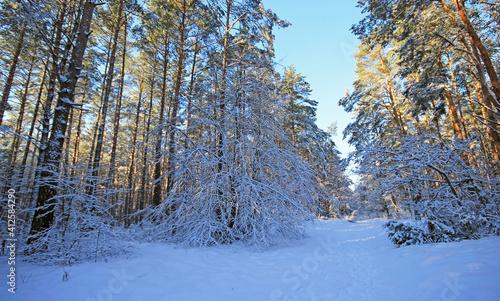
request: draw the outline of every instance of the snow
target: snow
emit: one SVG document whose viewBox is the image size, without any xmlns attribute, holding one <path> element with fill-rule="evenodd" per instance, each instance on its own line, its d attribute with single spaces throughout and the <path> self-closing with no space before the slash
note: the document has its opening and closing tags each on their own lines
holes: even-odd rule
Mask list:
<svg viewBox="0 0 500 301">
<path fill-rule="evenodd" d="M 18 273 L 16 295 L 9 293 L 4 280 L 0 292 L 0 300 L 45 300 L 56 301 L 123 300 L 226 301 L 326 300 L 500 300 L 500 237 L 490 237 L 479 240 L 414 246 L 397 248 L 392 245 L 382 227 L 385 220 L 370 220 L 353 223 L 341 220 L 319 220 L 308 228 L 308 238 L 294 242 L 292 246 L 259 252 L 238 245 L 208 248 L 182 248 L 167 244 L 137 244 L 137 252 L 127 257 L 111 259 L 107 262 L 87 263 L 70 267 L 44 267 L 18 262 L 16 269 Z M 6 258 L 2 256 L 0 268 L 5 274 L 8 268 Z M 62 281 L 66 272 L 68 281 Z"/>
</svg>

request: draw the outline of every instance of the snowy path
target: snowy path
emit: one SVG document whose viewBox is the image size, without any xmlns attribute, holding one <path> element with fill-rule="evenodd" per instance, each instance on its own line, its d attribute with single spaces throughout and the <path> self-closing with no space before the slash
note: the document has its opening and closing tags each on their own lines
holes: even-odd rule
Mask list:
<svg viewBox="0 0 500 301">
<path fill-rule="evenodd" d="M 8 293 L 5 284 L 0 288 L 0 300 L 39 300 L 56 301 L 103 300 L 228 301 L 255 301 L 296 300 L 303 301 L 344 300 L 500 300 L 500 237 L 488 238 L 477 241 L 467 241 L 456 243 L 394 248 L 381 227 L 383 221 L 376 220 L 355 223 L 343 221 L 319 221 L 308 230 L 309 238 L 296 242 L 293 246 L 259 253 L 231 246 L 219 248 L 195 249 L 176 248 L 170 245 L 154 244 L 142 244 L 138 246 L 138 253 L 127 259 L 115 259 L 107 263 L 88 263 L 71 267 L 38 267 L 25 264 L 18 264 L 17 294 Z M 7 271 L 6 259 L 1 257 L 0 270 Z M 61 281 L 65 270 L 69 276 L 69 281 Z"/>
</svg>

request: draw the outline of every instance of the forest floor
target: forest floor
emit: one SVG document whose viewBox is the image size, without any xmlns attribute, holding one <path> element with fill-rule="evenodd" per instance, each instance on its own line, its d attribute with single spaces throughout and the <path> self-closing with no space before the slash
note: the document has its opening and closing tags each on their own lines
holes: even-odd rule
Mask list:
<svg viewBox="0 0 500 301">
<path fill-rule="evenodd" d="M 343 300 L 500 300 L 500 237 L 492 237 L 479 240 L 396 248 L 388 239 L 382 225 L 384 220 L 370 220 L 353 223 L 341 220 L 322 220 L 314 223 L 307 231 L 309 237 L 295 242 L 291 246 L 258 252 L 236 246 L 186 249 L 167 244 L 137 244 L 137 252 L 126 258 L 115 258 L 106 262 L 86 263 L 70 267 L 44 267 L 23 263 L 17 263 L 16 294 L 8 293 L 6 284 L 7 258 L 1 257 L 0 269 L 4 278 L 0 287 L 0 300 L 91 301 L 129 300 L 202 301 L 255 301 L 298 300 L 302 301 Z"/>
</svg>

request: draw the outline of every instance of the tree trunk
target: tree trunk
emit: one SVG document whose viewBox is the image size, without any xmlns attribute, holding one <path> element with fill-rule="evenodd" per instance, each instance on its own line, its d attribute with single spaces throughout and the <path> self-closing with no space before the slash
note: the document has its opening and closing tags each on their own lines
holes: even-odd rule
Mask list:
<svg viewBox="0 0 500 301">
<path fill-rule="evenodd" d="M 20 33 L 18 42 L 10 65 L 9 72 L 6 79 L 1 100 L 0 101 L 0 125 L 2 125 L 3 117 L 7 106 L 8 100 L 14 79 L 15 73 L 19 59 L 20 54 L 23 46 L 26 29 L 26 23 L 25 23 Z"/>
<path fill-rule="evenodd" d="M 153 186 L 154 184 L 153 200 L 152 204 L 156 206 L 160 204 L 162 199 L 162 188 L 163 184 L 162 177 L 162 151 L 164 119 L 165 111 L 166 98 L 167 76 L 168 67 L 169 49 L 169 37 L 168 33 L 165 33 L 164 50 L 163 72 L 162 79 L 161 99 L 160 104 L 160 112 L 157 139 L 155 145 L 155 153 L 154 157 L 155 161 L 154 178 Z"/>
<path fill-rule="evenodd" d="M 452 95 L 450 91 L 446 89 L 444 92 L 444 97 L 448 106 L 448 112 L 452 127 L 455 135 L 460 139 L 464 138 L 460 125 L 460 123 L 456 107 L 454 103 Z"/>
<path fill-rule="evenodd" d="M 114 127 L 113 135 L 112 140 L 112 147 L 110 157 L 110 163 L 108 177 L 108 192 L 114 189 L 113 184 L 115 176 L 115 169 L 116 153 L 118 141 L 118 137 L 121 113 L 123 93 L 125 80 L 125 68 L 127 49 L 127 20 L 125 15 L 124 39 L 123 46 L 121 76 L 120 82 L 119 93 L 117 98 L 115 110 Z"/>
<path fill-rule="evenodd" d="M 41 176 L 45 181 L 39 188 L 35 213 L 32 221 L 28 245 L 38 239 L 38 234 L 51 227 L 53 223 L 54 211 L 56 203 L 54 198 L 58 192 L 58 173 L 63 144 L 65 139 L 64 135 L 66 131 L 69 114 L 73 104 L 74 95 L 76 86 L 83 64 L 82 64 L 89 36 L 91 32 L 90 28 L 96 3 L 92 0 L 86 0 L 82 11 L 77 38 L 72 53 L 66 76 L 60 78 L 60 90 L 58 96 L 48 148 L 42 169 Z"/>
<path fill-rule="evenodd" d="M 81 136 L 82 130 L 82 128 L 83 110 L 79 110 L 77 129 L 74 145 L 73 155 L 73 159 L 72 163 L 73 169 L 71 176 L 75 176 L 76 174 L 76 166 L 79 160 Z M 85 84 L 83 88 L 83 93 L 81 103 L 85 102 L 89 80 L 87 79 L 86 78 Z"/>
<path fill-rule="evenodd" d="M 33 139 L 33 135 L 38 116 L 38 112 L 40 107 L 45 79 L 47 74 L 48 64 L 45 64 L 43 73 L 40 82 L 38 93 L 37 100 L 33 113 L 33 117 L 30 125 L 30 129 L 28 133 L 28 138 L 23 155 L 21 163 L 20 178 L 23 179 L 25 171 L 27 167 L 27 163 L 31 145 Z M 15 190 L 19 192 L 22 186 L 27 192 L 26 185 L 19 185 Z M 28 201 L 25 195 L 21 194 L 22 202 L 26 203 Z M 33 166 L 36 163 L 32 162 Z"/>
<path fill-rule="evenodd" d="M 79 110 L 77 129 L 74 145 L 73 155 L 73 159 L 72 163 L 73 169 L 71 176 L 75 176 L 76 174 L 76 165 L 79 159 L 79 149 L 81 138 L 81 129 L 82 123 L 83 111 Z"/>
<path fill-rule="evenodd" d="M 439 115 L 438 115 L 434 117 L 433 117 L 436 127 L 437 134 L 440 140 L 444 139 L 442 138 L 441 127 L 439 121 Z M 431 108 L 433 109 L 434 113 L 433 115 L 435 115 L 437 111 L 437 108 L 434 100 L 431 100 L 431 104 L 432 104 Z"/>
<path fill-rule="evenodd" d="M 92 139 L 91 148 L 89 152 L 88 168 L 89 178 L 92 171 L 93 161 L 94 155 L 97 139 L 99 127 L 101 120 L 103 104 L 104 94 L 106 89 L 107 77 L 103 76 L 102 89 L 99 106 L 98 107 L 98 112 L 96 120 L 94 123 Z M 107 74 L 108 72 L 110 60 L 111 50 L 112 41 L 110 40 L 107 47 L 107 51 L 106 62 L 104 70 L 104 74 Z M 90 192 L 90 187 L 87 191 Z"/>
<path fill-rule="evenodd" d="M 379 57 L 381 61 L 383 74 L 384 74 L 384 78 L 386 83 L 386 87 L 389 94 L 389 96 L 391 103 L 391 111 L 392 109 L 391 115 L 393 115 L 394 120 L 400 131 L 401 137 L 403 137 L 407 135 L 406 130 L 404 126 L 404 123 L 402 119 L 401 114 L 399 110 L 396 105 L 396 98 L 394 92 L 393 84 L 391 82 L 389 78 L 389 72 L 383 56 L 382 54 L 382 50 L 380 50 L 379 55 Z"/>
<path fill-rule="evenodd" d="M 96 179 L 98 178 L 101 158 L 104 139 L 109 102 L 114 76 L 114 68 L 119 34 L 122 24 L 122 18 L 123 4 L 124 0 L 121 0 L 119 4 L 117 20 L 116 21 L 112 39 L 109 67 L 107 77 L 106 75 L 107 80 L 104 92 L 104 96 L 102 102 L 101 122 L 99 127 L 95 151 L 94 152 L 92 167 L 91 182 L 88 193 L 90 195 L 94 195 L 96 187 Z"/>
<path fill-rule="evenodd" d="M 149 172 L 148 171 L 148 147 L 144 147 L 144 152 L 142 156 L 142 164 L 141 187 L 141 199 L 139 203 L 139 210 L 145 209 L 147 204 L 146 201 L 148 198 L 148 190 L 146 187 L 147 183 L 150 178 L 148 179 Z M 153 104 L 154 94 L 155 80 L 154 76 L 155 72 L 153 69 L 153 77 L 151 81 L 151 88 L 149 102 L 148 113 L 148 117 L 147 122 L 145 119 L 146 125 L 146 131 L 144 134 L 144 145 L 148 146 L 149 140 L 149 132 L 151 128 L 151 121 L 153 113 Z M 154 62 L 156 65 L 156 56 Z"/>
<path fill-rule="evenodd" d="M 43 161 L 46 156 L 47 144 L 49 137 L 52 105 L 56 92 L 56 83 L 59 72 L 59 62 L 60 46 L 62 38 L 63 24 L 66 17 L 66 1 L 63 1 L 56 20 L 52 41 L 53 45 L 52 50 L 52 66 L 50 74 L 46 100 L 43 108 L 42 125 L 42 129 L 40 141 L 40 146 L 38 160 L 39 160 L 38 165 L 41 166 L 45 163 Z M 39 173 L 37 171 L 37 179 Z"/>
<path fill-rule="evenodd" d="M 492 110 L 492 101 L 494 101 L 493 96 L 489 93 L 489 89 L 483 86 L 479 81 L 476 85 L 476 88 L 482 100 L 483 106 L 481 106 L 482 114 L 482 118 L 481 122 L 486 125 L 486 130 L 488 135 L 492 150 L 491 151 L 493 157 L 496 161 L 500 160 L 500 137 L 494 114 Z"/>
<path fill-rule="evenodd" d="M 218 163 L 217 165 L 216 176 L 221 181 L 225 181 L 222 177 L 225 164 L 227 166 L 226 149 L 225 151 L 226 145 L 225 138 L 227 134 L 225 127 L 226 92 L 227 76 L 230 31 L 231 29 L 230 20 L 233 0 L 226 0 L 225 25 L 225 32 L 223 44 L 223 52 L 221 84 L 219 100 L 219 110 L 220 112 L 218 118 L 218 135 L 216 135 L 216 151 Z M 219 183 L 218 191 L 219 201 L 215 209 L 216 218 L 220 223 L 227 219 L 225 215 L 226 209 L 226 198 L 222 187 L 224 183 Z M 215 113 L 217 117 L 217 112 L 215 112 Z M 218 234 L 222 236 L 222 233 Z"/>
<path fill-rule="evenodd" d="M 15 132 L 16 135 L 13 138 L 12 145 L 9 162 L 9 165 L 12 170 L 11 177 L 13 174 L 13 170 L 15 169 L 15 165 L 17 160 L 17 155 L 19 147 L 20 139 L 24 117 L 25 109 L 29 92 L 29 87 L 31 82 L 31 78 L 34 65 L 35 64 L 31 64 L 28 73 L 25 85 L 22 94 L 21 98 L 18 118 L 16 123 Z M 13 180 L 10 176 L 11 182 Z"/>
<path fill-rule="evenodd" d="M 448 56 L 449 68 L 454 90 L 456 97 L 455 97 L 457 102 L 458 112 L 459 113 L 462 127 L 463 127 L 465 138 L 469 139 L 469 130 L 463 114 L 462 106 L 460 100 L 460 94 L 458 88 L 452 59 Z"/>
<path fill-rule="evenodd" d="M 450 120 L 454 133 L 459 139 L 463 139 L 464 137 L 460 124 L 460 122 L 455 104 L 453 98 L 451 91 L 445 88 L 444 93 L 444 98 L 447 104 L 448 108 L 448 113 Z M 438 59 L 438 64 L 440 69 L 444 69 L 445 68 L 441 60 L 442 59 Z"/>
<path fill-rule="evenodd" d="M 182 10 L 180 24 L 180 36 L 178 56 L 175 85 L 173 100 L 171 106 L 171 113 L 169 121 L 168 155 L 167 160 L 167 183 L 166 192 L 168 196 L 173 186 L 173 177 L 175 166 L 174 162 L 175 144 L 175 129 L 177 125 L 177 118 L 179 106 L 180 92 L 182 81 L 182 76 L 184 65 L 184 47 L 186 36 L 186 25 L 187 5 L 186 0 L 182 0 Z M 169 211 L 174 211 L 176 206 L 172 206 Z"/>
<path fill-rule="evenodd" d="M 491 158 L 491 152 L 487 149 L 485 141 L 489 137 L 484 133 L 483 132 L 483 126 L 480 126 L 478 120 L 479 119 L 474 116 L 476 115 L 474 103 L 471 93 L 467 87 L 465 87 L 468 97 L 468 99 L 471 110 L 472 113 L 475 118 L 473 118 L 473 123 L 475 127 L 474 129 L 480 140 L 481 148 L 482 152 L 484 156 L 487 160 L 488 164 L 492 161 Z M 480 85 L 478 81 L 475 82 L 476 91 L 478 98 L 482 98 L 481 86 Z"/>
<path fill-rule="evenodd" d="M 191 139 L 191 125 L 190 127 L 191 120 L 192 108 L 194 97 L 195 75 L 197 61 L 197 57 L 199 52 L 199 46 L 198 48 L 200 29 L 198 29 L 194 49 L 193 61 L 191 71 L 190 80 L 190 84 L 188 102 L 186 112 L 187 110 L 186 117 L 186 134 L 185 147 L 187 150 L 188 146 L 188 141 L 190 137 Z"/>
<path fill-rule="evenodd" d="M 469 36 L 470 44 L 468 43 L 466 38 L 463 33 L 462 28 L 458 23 L 454 15 L 446 5 L 443 0 L 439 0 L 439 2 L 449 17 L 456 29 L 459 36 L 459 39 L 463 46 L 467 51 L 470 64 L 474 66 L 477 70 L 475 78 L 479 83 L 480 87 L 480 100 L 483 106 L 486 107 L 486 110 L 491 112 L 492 106 L 496 106 L 497 110 L 500 109 L 498 89 L 495 93 L 495 81 L 498 88 L 498 79 L 490 58 L 487 51 L 469 20 L 465 8 L 460 0 L 455 0 L 453 1 L 459 12 L 460 17 L 465 26 Z M 495 158 L 500 157 L 500 144 L 496 128 L 494 115 L 492 115 L 493 119 L 489 118 L 485 121 L 489 135 L 489 139 L 493 147 L 493 154 Z M 490 77 L 497 100 L 491 93 L 486 78 L 484 68 L 481 61 L 485 64 L 488 74 Z M 488 115 L 489 113 L 485 112 L 483 107 L 483 115 Z"/>
<path fill-rule="evenodd" d="M 148 116 L 146 124 L 146 129 L 144 141 L 144 153 L 142 157 L 142 163 L 143 167 L 141 181 L 141 199 L 139 203 L 139 210 L 145 209 L 146 205 L 146 201 L 148 198 L 148 192 L 147 194 L 148 189 L 146 189 L 146 184 L 148 180 L 147 175 L 148 177 L 148 148 L 147 146 L 149 142 L 149 137 L 151 125 L 153 104 L 154 96 L 154 89 L 155 85 L 154 70 L 151 85 L 150 98 L 148 112 Z M 153 62 L 156 63 L 156 58 Z"/>
<path fill-rule="evenodd" d="M 134 125 L 134 129 L 132 138 L 131 149 L 130 160 L 128 168 L 127 185 L 129 192 L 126 199 L 126 203 L 125 207 L 129 209 L 127 213 L 130 214 L 132 213 L 132 205 L 134 200 L 135 190 L 134 176 L 135 166 L 135 155 L 137 140 L 140 118 L 142 103 L 142 99 L 144 80 L 143 74 L 141 72 L 139 83 L 139 92 Z M 148 146 L 144 146 L 145 148 Z"/>
<path fill-rule="evenodd" d="M 454 0 L 454 3 L 458 11 L 460 17 L 464 25 L 466 30 L 470 37 L 474 46 L 478 49 L 481 59 L 485 65 L 488 76 L 489 76 L 496 99 L 493 103 L 496 108 L 500 110 L 500 83 L 494 65 L 488 52 L 474 28 L 467 14 L 467 12 L 462 0 Z"/>
<path fill-rule="evenodd" d="M 488 85 L 487 84 L 483 68 L 481 64 L 478 62 L 476 63 L 477 73 L 477 77 L 473 77 L 477 82 L 478 91 L 480 96 L 480 100 L 482 105 L 482 112 L 484 120 L 485 121 L 481 121 L 486 125 L 487 131 L 489 138 L 490 143 L 492 147 L 492 154 L 496 161 L 500 160 L 500 137 L 498 129 L 495 115 L 493 112 L 493 108 L 495 100 L 494 96 L 491 93 Z M 477 58 L 479 56 L 477 48 L 472 44 L 472 51 Z"/>
</svg>

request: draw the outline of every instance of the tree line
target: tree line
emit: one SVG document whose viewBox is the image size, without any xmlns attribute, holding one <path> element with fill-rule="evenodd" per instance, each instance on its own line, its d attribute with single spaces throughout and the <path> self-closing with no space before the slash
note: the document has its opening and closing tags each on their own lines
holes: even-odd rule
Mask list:
<svg viewBox="0 0 500 301">
<path fill-rule="evenodd" d="M 356 57 L 357 61 L 357 74 L 353 90 L 339 102 L 355 119 L 343 133 L 357 149 L 353 157 L 358 164 L 362 179 L 356 193 L 359 207 L 395 218 L 410 216 L 419 221 L 420 226 L 411 227 L 396 223 L 388 225 L 397 244 L 431 242 L 480 237 L 489 234 L 499 234 L 500 198 L 500 87 L 498 78 L 500 67 L 500 4 L 494 1 L 430 0 L 408 1 L 363 0 L 358 2 L 365 15 L 363 20 L 353 26 L 352 31 L 361 41 Z"/>
<path fill-rule="evenodd" d="M 346 175 L 346 162 L 342 160 L 328 133 L 318 128 L 315 123 L 316 102 L 310 99 L 310 88 L 304 77 L 290 66 L 280 73 L 274 59 L 273 28 L 289 26 L 259 0 L 112 0 L 101 3 L 95 0 L 9 1 L 1 3 L 0 39 L 2 59 L 0 63 L 2 94 L 0 105 L 0 150 L 2 190 L 15 189 L 18 197 L 19 222 L 27 254 L 62 260 L 96 259 L 113 252 L 111 240 L 121 241 L 116 229 L 135 228 L 143 237 L 184 243 L 188 245 L 207 245 L 245 241 L 257 244 L 271 245 L 289 237 L 301 237 L 303 221 L 318 215 L 336 216 L 350 196 L 350 181 Z M 1 205 L 2 223 L 5 223 L 5 206 Z"/>
</svg>

